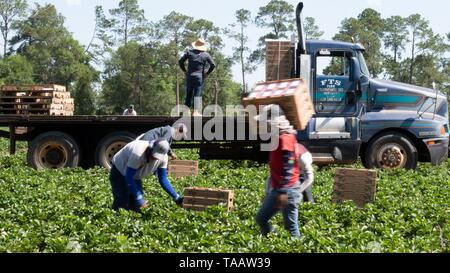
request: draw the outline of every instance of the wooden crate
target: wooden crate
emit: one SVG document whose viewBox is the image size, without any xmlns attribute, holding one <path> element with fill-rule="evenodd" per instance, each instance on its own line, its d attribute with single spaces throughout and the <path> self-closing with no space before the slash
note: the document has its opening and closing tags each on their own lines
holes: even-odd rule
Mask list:
<svg viewBox="0 0 450 273">
<path fill-rule="evenodd" d="M 315 113 L 312 99 L 310 95 L 308 86 L 305 80 L 300 78 L 293 79 L 260 83 L 256 85 L 248 97 L 243 98 L 242 101 L 243 106 L 253 105 L 257 107 L 258 111 L 261 106 L 272 104 L 278 104 L 283 110 L 287 118 L 297 130 L 305 130 L 308 123 Z"/>
<path fill-rule="evenodd" d="M 168 167 L 168 174 L 169 176 L 173 176 L 177 178 L 180 178 L 188 176 L 197 176 L 198 174 L 198 170 L 199 162 L 197 161 L 193 161 L 173 160 L 175 161 L 170 161 Z"/>
<path fill-rule="evenodd" d="M 292 72 L 294 66 L 292 57 L 293 51 L 296 48 L 292 46 L 292 42 L 288 40 L 269 40 L 269 38 L 266 42 L 266 81 L 272 81 L 288 79 L 292 78 L 293 73 Z"/>
<path fill-rule="evenodd" d="M 350 200 L 354 201 L 359 208 L 363 208 L 367 203 L 371 203 L 375 201 L 376 189 L 377 172 L 373 170 L 365 170 L 347 169 L 337 169 L 336 171 L 334 184 L 333 189 L 333 196 L 332 198 L 334 203 L 342 203 L 343 201 Z"/>
<path fill-rule="evenodd" d="M 234 191 L 230 190 L 213 189 L 205 188 L 193 187 L 185 188 L 184 193 L 184 197 L 183 208 L 191 210 L 199 211 L 203 211 L 211 206 L 215 206 L 223 204 L 227 209 L 229 211 L 233 210 L 234 206 Z"/>
</svg>

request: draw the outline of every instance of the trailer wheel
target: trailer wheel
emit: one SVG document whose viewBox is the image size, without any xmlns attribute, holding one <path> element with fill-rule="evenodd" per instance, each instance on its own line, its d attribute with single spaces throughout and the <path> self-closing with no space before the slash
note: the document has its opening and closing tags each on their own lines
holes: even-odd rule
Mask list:
<svg viewBox="0 0 450 273">
<path fill-rule="evenodd" d="M 121 132 L 115 132 L 110 134 L 106 136 L 101 140 L 97 146 L 95 154 L 96 164 L 97 165 L 104 167 L 109 171 L 112 166 L 111 162 L 115 154 L 121 150 L 125 146 L 129 143 L 136 139 L 137 136 L 133 134 L 128 132 L 123 131 Z"/>
<path fill-rule="evenodd" d="M 410 170 L 416 169 L 418 162 L 418 151 L 409 139 L 408 137 L 400 133 L 392 132 L 381 136 L 370 143 L 365 155 L 365 163 L 369 169 L 379 168 L 380 169 L 395 169 L 404 168 Z"/>
<path fill-rule="evenodd" d="M 50 169 L 73 168 L 78 167 L 80 160 L 80 149 L 78 144 L 72 137 L 65 133 L 56 131 L 44 133 L 38 136 L 33 140 L 31 142 L 28 149 L 27 157 L 27 161 L 30 166 L 36 169 Z"/>
</svg>

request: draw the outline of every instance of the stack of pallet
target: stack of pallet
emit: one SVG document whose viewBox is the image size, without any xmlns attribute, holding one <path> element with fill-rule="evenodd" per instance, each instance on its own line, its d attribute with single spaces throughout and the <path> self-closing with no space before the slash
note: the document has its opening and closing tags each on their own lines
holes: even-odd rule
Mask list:
<svg viewBox="0 0 450 273">
<path fill-rule="evenodd" d="M 21 115 L 44 115 L 67 116 L 72 116 L 74 111 L 74 99 L 70 97 L 70 93 L 66 91 L 65 86 L 55 85 L 6 85 L 1 87 L 0 100 L 0 113 L 4 114 Z"/>
<path fill-rule="evenodd" d="M 375 201 L 376 188 L 377 172 L 373 170 L 362 170 L 348 169 L 342 168 L 344 169 L 337 169 L 336 172 L 333 190 L 333 202 L 338 204 L 344 201 L 349 200 L 354 201 L 359 208 L 363 208 L 367 203 L 371 203 Z"/>
<path fill-rule="evenodd" d="M 274 81 L 278 80 L 289 79 L 293 77 L 293 73 L 292 73 L 294 66 L 293 55 L 295 46 L 293 46 L 291 41 L 287 40 L 274 40 L 266 39 L 266 81 Z"/>
</svg>

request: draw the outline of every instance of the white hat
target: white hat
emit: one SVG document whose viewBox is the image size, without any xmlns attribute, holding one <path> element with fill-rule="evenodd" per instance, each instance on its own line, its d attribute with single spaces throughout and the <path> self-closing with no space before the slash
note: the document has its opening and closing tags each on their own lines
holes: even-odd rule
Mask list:
<svg viewBox="0 0 450 273">
<path fill-rule="evenodd" d="M 201 51 L 205 51 L 206 53 L 207 49 L 205 45 L 206 45 L 206 44 L 205 40 L 201 38 L 198 39 L 194 42 L 192 43 L 192 47 L 197 50 Z"/>
<path fill-rule="evenodd" d="M 170 149 L 170 147 L 169 143 L 165 140 L 160 140 L 162 141 L 158 141 L 153 144 L 152 152 L 152 156 L 157 159 L 161 161 L 163 161 L 165 157 L 165 155 L 167 155 Z"/>
</svg>

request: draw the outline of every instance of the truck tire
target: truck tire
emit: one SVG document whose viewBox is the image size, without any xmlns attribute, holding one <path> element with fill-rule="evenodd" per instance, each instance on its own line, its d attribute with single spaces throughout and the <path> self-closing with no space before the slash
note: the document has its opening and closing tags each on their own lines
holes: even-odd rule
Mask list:
<svg viewBox="0 0 450 273">
<path fill-rule="evenodd" d="M 116 132 L 110 134 L 106 136 L 98 143 L 95 154 L 95 160 L 97 165 L 104 167 L 109 171 L 112 166 L 111 162 L 115 154 L 121 150 L 125 146 L 129 143 L 135 140 L 137 136 L 131 133 L 124 131 Z"/>
<path fill-rule="evenodd" d="M 408 137 L 400 133 L 395 132 L 391 132 L 383 135 L 374 140 L 372 140 L 368 147 L 364 156 L 365 158 L 364 164 L 370 169 L 378 168 L 381 169 L 395 169 L 404 168 L 409 170 L 413 170 L 417 168 L 418 160 L 418 151 L 409 139 Z"/>
<path fill-rule="evenodd" d="M 80 149 L 77 141 L 67 134 L 62 132 L 53 131 L 41 134 L 31 141 L 28 150 L 27 157 L 27 161 L 30 166 L 36 169 L 50 169 L 73 168 L 78 167 L 80 160 Z"/>
</svg>

